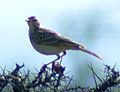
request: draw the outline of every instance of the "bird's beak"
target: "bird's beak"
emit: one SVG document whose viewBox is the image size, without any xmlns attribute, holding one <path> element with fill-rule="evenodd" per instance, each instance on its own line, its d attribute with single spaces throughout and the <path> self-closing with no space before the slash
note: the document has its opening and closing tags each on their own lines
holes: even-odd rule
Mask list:
<svg viewBox="0 0 120 92">
<path fill-rule="evenodd" d="M 24 20 L 28 23 L 30 21 L 26 20 Z"/>
</svg>

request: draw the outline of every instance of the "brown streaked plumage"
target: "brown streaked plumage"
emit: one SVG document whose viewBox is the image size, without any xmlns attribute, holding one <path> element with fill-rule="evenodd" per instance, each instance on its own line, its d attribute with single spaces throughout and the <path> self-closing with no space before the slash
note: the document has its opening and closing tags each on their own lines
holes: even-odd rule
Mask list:
<svg viewBox="0 0 120 92">
<path fill-rule="evenodd" d="M 40 53 L 48 55 L 57 55 L 59 60 L 60 56 L 59 54 L 62 52 L 64 53 L 63 55 L 67 54 L 66 53 L 66 50 L 80 50 L 96 57 L 100 59 L 103 59 L 100 56 L 88 50 L 81 44 L 79 44 L 73 41 L 58 34 L 48 29 L 42 28 L 41 29 L 40 24 L 38 20 L 33 16 L 31 17 L 29 17 L 28 20 L 26 20 L 28 24 L 29 28 L 29 36 L 31 43 L 35 50 L 39 52 Z"/>
</svg>

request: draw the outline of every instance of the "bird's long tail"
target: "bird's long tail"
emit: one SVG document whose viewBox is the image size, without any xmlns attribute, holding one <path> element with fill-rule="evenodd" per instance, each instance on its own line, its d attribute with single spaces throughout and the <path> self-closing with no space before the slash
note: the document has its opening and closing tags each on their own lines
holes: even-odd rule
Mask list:
<svg viewBox="0 0 120 92">
<path fill-rule="evenodd" d="M 67 47 L 69 47 L 69 49 L 74 50 L 80 50 L 94 56 L 101 60 L 102 60 L 102 57 L 91 51 L 85 48 L 82 44 L 78 44 L 74 42 L 69 41 L 65 42 L 67 43 Z"/>
<path fill-rule="evenodd" d="M 79 46 L 79 50 L 80 50 L 87 53 L 96 57 L 101 60 L 102 60 L 102 57 L 91 51 L 86 49 L 86 48 Z"/>
</svg>

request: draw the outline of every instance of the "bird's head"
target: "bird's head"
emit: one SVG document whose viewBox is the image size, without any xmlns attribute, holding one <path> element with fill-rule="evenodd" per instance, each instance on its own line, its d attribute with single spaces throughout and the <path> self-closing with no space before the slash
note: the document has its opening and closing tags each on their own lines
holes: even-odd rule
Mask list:
<svg viewBox="0 0 120 92">
<path fill-rule="evenodd" d="M 27 22 L 30 29 L 40 28 L 38 27 L 40 27 L 40 23 L 39 22 L 36 18 L 35 16 L 28 17 L 28 20 L 25 21 Z"/>
</svg>

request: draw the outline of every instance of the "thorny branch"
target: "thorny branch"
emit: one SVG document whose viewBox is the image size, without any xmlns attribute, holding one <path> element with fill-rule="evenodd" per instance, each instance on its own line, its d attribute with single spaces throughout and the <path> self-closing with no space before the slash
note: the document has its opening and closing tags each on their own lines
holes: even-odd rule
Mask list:
<svg viewBox="0 0 120 92">
<path fill-rule="evenodd" d="M 55 61 L 49 64 L 44 64 L 40 69 L 37 74 L 33 74 L 34 78 L 32 78 L 30 70 L 29 70 L 25 73 L 21 72 L 21 70 L 24 66 L 24 64 L 20 66 L 21 65 L 16 64 L 16 68 L 10 73 L 6 73 L 6 68 L 2 68 L 0 69 L 4 72 L 0 73 L 0 92 L 2 92 L 8 84 L 11 86 L 11 90 L 13 90 L 9 92 L 111 92 L 112 90 L 112 88 L 118 88 L 120 85 L 120 72 L 115 70 L 115 65 L 112 69 L 110 66 L 106 65 L 104 70 L 105 78 L 100 78 L 98 74 L 95 71 L 92 65 L 93 64 L 88 65 L 88 66 L 92 72 L 95 84 L 95 88 L 86 87 L 82 87 L 78 85 L 79 86 L 75 86 L 72 84 L 73 78 L 75 76 L 70 77 L 65 74 L 65 67 L 61 65 L 61 63 Z M 97 80 L 101 81 L 99 85 Z"/>
</svg>

